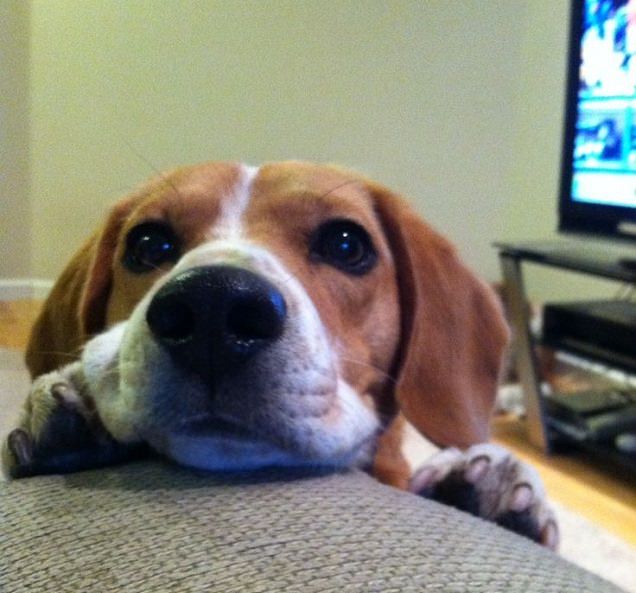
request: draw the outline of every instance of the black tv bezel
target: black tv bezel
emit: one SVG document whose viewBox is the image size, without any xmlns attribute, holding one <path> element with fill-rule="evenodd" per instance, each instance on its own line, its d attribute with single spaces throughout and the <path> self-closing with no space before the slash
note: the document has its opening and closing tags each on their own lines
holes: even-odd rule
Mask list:
<svg viewBox="0 0 636 593">
<path fill-rule="evenodd" d="M 569 43 L 567 69 L 565 111 L 565 121 L 562 148 L 558 225 L 559 232 L 601 236 L 602 237 L 636 241 L 636 234 L 632 231 L 621 230 L 620 226 L 625 223 L 636 224 L 636 208 L 578 202 L 572 199 L 571 191 L 574 166 L 573 161 L 573 154 L 578 113 L 578 96 L 580 76 L 580 46 L 583 29 L 583 12 L 585 8 L 585 0 L 571 0 Z"/>
</svg>

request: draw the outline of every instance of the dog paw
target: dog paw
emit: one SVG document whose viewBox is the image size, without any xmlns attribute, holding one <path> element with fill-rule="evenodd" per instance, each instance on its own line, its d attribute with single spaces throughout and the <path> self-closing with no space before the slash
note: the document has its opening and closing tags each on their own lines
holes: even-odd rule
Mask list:
<svg viewBox="0 0 636 593">
<path fill-rule="evenodd" d="M 410 490 L 420 495 L 454 507 L 491 521 L 553 549 L 557 549 L 559 536 L 555 517 L 547 502 L 543 484 L 535 469 L 517 459 L 504 448 L 491 444 L 479 444 L 463 452 L 453 448 L 442 450 L 416 471 L 411 481 Z"/>
<path fill-rule="evenodd" d="M 84 394 L 83 376 L 78 362 L 64 368 L 38 377 L 33 383 L 25 404 L 18 426 L 9 433 L 2 446 L 2 462 L 5 473 L 12 479 L 47 473 L 62 473 L 95 467 L 109 463 L 124 454 L 124 446 L 114 441 L 105 431 L 95 412 L 91 399 Z"/>
</svg>

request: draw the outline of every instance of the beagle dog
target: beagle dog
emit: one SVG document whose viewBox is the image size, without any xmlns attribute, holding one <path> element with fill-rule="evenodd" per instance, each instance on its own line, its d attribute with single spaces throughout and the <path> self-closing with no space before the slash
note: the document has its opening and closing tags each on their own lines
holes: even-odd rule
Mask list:
<svg viewBox="0 0 636 593">
<path fill-rule="evenodd" d="M 69 471 L 116 461 L 148 447 L 183 465 L 212 470 L 242 470 L 273 466 L 361 466 L 386 483 L 451 503 L 508 526 L 550 546 L 556 545 L 556 527 L 536 473 L 501 449 L 485 443 L 508 333 L 497 296 L 465 267 L 453 246 L 420 218 L 403 199 L 376 182 L 337 167 L 297 162 L 272 163 L 256 168 L 229 162 L 216 162 L 180 169 L 160 175 L 115 205 L 102 228 L 77 252 L 55 285 L 34 328 L 27 353 L 27 364 L 35 380 L 20 423 L 4 443 L 4 465 L 13 478 L 51 471 Z M 413 475 L 400 449 L 406 421 L 443 450 Z"/>
</svg>

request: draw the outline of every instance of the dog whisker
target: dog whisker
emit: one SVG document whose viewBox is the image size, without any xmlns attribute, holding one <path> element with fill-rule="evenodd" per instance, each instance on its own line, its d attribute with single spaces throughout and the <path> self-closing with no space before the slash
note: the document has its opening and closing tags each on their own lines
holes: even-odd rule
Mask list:
<svg viewBox="0 0 636 593">
<path fill-rule="evenodd" d="M 345 361 L 372 369 L 378 373 L 387 380 L 394 385 L 397 385 L 397 379 L 371 363 L 364 361 L 359 360 L 349 357 L 345 356 L 341 354 L 340 359 Z"/>
<path fill-rule="evenodd" d="M 342 188 L 352 184 L 356 184 L 360 182 L 360 180 L 355 178 L 351 178 L 338 184 L 320 196 L 320 199 L 323 199 L 331 194 L 336 191 Z"/>
<path fill-rule="evenodd" d="M 134 147 L 128 139 L 123 138 L 124 143 L 125 143 L 130 151 L 142 162 L 147 166 L 169 187 L 174 190 L 177 195 L 181 198 L 183 197 L 176 185 L 172 181 L 168 175 L 157 167 L 146 157 Z"/>
<path fill-rule="evenodd" d="M 79 347 L 76 352 L 69 352 L 50 350 L 38 350 L 33 352 L 43 356 L 54 356 L 65 357 L 69 359 L 69 361 L 73 360 L 77 360 L 81 354 L 83 347 Z"/>
</svg>

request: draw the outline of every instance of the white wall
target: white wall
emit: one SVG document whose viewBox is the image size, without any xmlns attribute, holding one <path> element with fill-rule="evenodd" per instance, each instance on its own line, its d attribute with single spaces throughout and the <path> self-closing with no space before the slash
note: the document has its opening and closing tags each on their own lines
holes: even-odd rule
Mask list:
<svg viewBox="0 0 636 593">
<path fill-rule="evenodd" d="M 19 0 L 4 0 L 0 5 L 0 278 L 31 277 L 31 214 L 29 188 L 28 123 L 29 12 L 27 4 Z"/>
<path fill-rule="evenodd" d="M 298 158 L 334 161 L 359 168 L 412 196 L 421 212 L 458 241 L 474 265 L 490 276 L 498 273 L 490 241 L 505 230 L 504 216 L 510 200 L 507 177 L 514 145 L 515 97 L 527 5 L 520 1 L 405 2 L 248 1 L 242 2 L 33 0 L 32 5 L 32 172 L 34 212 L 34 267 L 37 275 L 53 275 L 114 198 L 159 168 L 207 159 L 238 158 L 254 163 L 275 159 Z"/>
<path fill-rule="evenodd" d="M 33 269 L 36 276 L 53 277 L 112 201 L 158 169 L 200 160 L 236 158 L 253 163 L 289 157 L 336 162 L 358 168 L 411 196 L 420 212 L 456 241 L 471 264 L 491 280 L 499 276 L 496 254 L 489 244 L 496 239 L 542 238 L 552 234 L 555 224 L 568 11 L 568 0 L 458 0 L 406 1 L 246 0 L 241 2 L 178 0 L 31 0 L 31 196 L 33 212 Z M 555 285 L 553 280 L 534 274 L 540 286 Z"/>
</svg>

